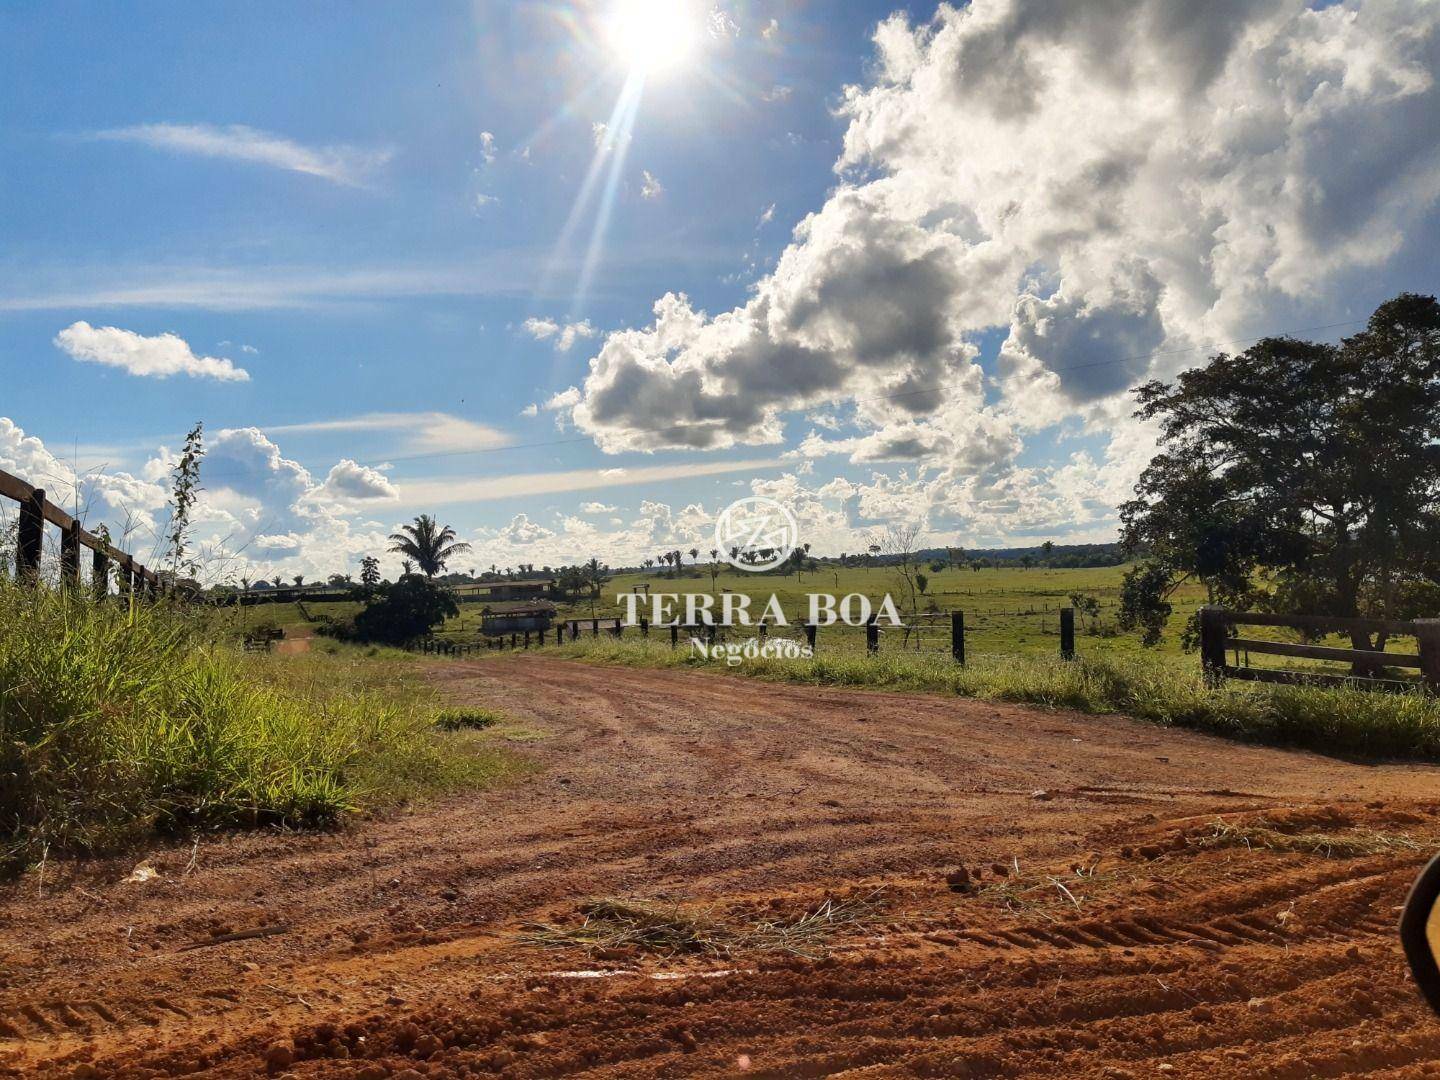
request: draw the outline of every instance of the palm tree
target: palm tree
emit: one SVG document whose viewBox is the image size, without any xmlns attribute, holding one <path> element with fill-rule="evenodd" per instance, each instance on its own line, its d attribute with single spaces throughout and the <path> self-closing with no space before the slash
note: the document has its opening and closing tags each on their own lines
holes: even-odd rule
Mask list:
<svg viewBox="0 0 1440 1080">
<path fill-rule="evenodd" d="M 470 544 L 456 541 L 456 534 L 450 526 L 441 526 L 429 515 L 422 514 L 414 519 L 414 523 L 402 526 L 399 532 L 388 537 L 393 542 L 388 551 L 410 556 L 427 578 L 432 578 L 444 569 L 449 559 L 456 555 L 471 551 Z"/>
</svg>

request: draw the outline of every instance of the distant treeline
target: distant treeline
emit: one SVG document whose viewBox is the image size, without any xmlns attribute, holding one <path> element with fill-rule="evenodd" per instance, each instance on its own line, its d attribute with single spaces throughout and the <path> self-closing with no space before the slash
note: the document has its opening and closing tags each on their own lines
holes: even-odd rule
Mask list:
<svg viewBox="0 0 1440 1080">
<path fill-rule="evenodd" d="M 1127 557 L 1118 543 L 1102 544 L 1056 545 L 1047 550 L 1043 545 L 1015 548 L 964 549 L 963 564 L 977 564 L 981 566 L 1047 566 L 1057 568 L 1077 568 L 1117 566 L 1126 563 Z M 953 549 L 935 548 L 920 551 L 915 559 L 925 562 L 948 562 Z M 894 556 L 880 556 L 882 562 L 897 561 Z"/>
</svg>

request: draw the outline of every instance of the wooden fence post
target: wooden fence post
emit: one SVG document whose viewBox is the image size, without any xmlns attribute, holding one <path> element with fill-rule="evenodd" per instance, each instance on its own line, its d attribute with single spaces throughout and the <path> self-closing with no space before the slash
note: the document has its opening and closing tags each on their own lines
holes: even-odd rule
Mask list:
<svg viewBox="0 0 1440 1080">
<path fill-rule="evenodd" d="M 1430 693 L 1440 694 L 1440 619 L 1424 619 L 1415 621 L 1423 675 Z"/>
<path fill-rule="evenodd" d="M 619 639 L 623 638 L 624 623 L 617 617 L 615 625 L 613 629 L 613 634 L 615 638 Z"/>
<path fill-rule="evenodd" d="M 16 578 L 21 581 L 34 581 L 38 579 L 43 543 L 45 491 L 41 489 L 34 489 L 29 499 L 20 503 L 17 539 L 16 562 Z"/>
<path fill-rule="evenodd" d="M 670 642 L 672 649 L 678 647 L 678 643 L 679 629 L 678 624 L 671 624 L 670 629 Z"/>
<path fill-rule="evenodd" d="M 966 664 L 965 641 L 965 631 L 964 614 L 960 611 L 954 611 L 951 616 L 951 634 L 952 656 L 956 663 L 962 665 Z"/>
<path fill-rule="evenodd" d="M 879 649 L 879 631 L 878 624 L 873 616 L 865 623 L 867 655 L 874 655 L 878 653 Z"/>
<path fill-rule="evenodd" d="M 524 634 L 524 648 L 528 650 L 531 645 L 531 632 L 527 629 Z"/>
<path fill-rule="evenodd" d="M 815 623 L 806 623 L 804 628 L 807 644 L 813 653 L 816 649 L 817 634 L 818 628 Z"/>
<path fill-rule="evenodd" d="M 762 643 L 766 641 L 768 637 L 768 624 L 762 621 L 758 626 L 758 637 Z"/>
<path fill-rule="evenodd" d="M 599 619 L 592 619 L 592 637 L 598 638 L 599 634 Z"/>
<path fill-rule="evenodd" d="M 1060 648 L 1062 659 L 1069 661 L 1075 659 L 1075 612 L 1073 607 L 1068 607 L 1060 610 L 1060 633 L 1061 639 Z"/>
<path fill-rule="evenodd" d="M 1202 608 L 1199 614 L 1201 662 L 1205 680 L 1210 687 L 1217 687 L 1224 682 L 1226 661 L 1225 649 L 1226 641 L 1226 621 L 1224 609 L 1208 606 Z"/>
<path fill-rule="evenodd" d="M 70 526 L 63 531 L 61 545 L 61 571 L 64 584 L 78 588 L 80 577 L 80 526 L 77 520 L 72 519 Z"/>
<path fill-rule="evenodd" d="M 108 595 L 109 581 L 109 559 L 105 552 L 96 549 L 92 556 L 92 586 L 97 599 L 102 600 Z"/>
<path fill-rule="evenodd" d="M 639 629 L 642 638 L 648 638 L 649 632 L 649 624 L 647 619 L 642 616 L 639 620 Z"/>
<path fill-rule="evenodd" d="M 707 624 L 707 645 L 713 649 L 716 642 L 717 626 L 713 621 Z"/>
</svg>

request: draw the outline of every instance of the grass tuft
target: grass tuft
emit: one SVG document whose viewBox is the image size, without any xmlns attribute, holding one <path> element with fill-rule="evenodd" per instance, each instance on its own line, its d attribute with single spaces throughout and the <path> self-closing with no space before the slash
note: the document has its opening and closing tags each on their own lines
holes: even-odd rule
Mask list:
<svg viewBox="0 0 1440 1080">
<path fill-rule="evenodd" d="M 475 707 L 441 709 L 435 716 L 435 726 L 444 731 L 481 730 L 491 728 L 503 722 L 504 718 L 500 713 L 490 709 Z"/>
</svg>

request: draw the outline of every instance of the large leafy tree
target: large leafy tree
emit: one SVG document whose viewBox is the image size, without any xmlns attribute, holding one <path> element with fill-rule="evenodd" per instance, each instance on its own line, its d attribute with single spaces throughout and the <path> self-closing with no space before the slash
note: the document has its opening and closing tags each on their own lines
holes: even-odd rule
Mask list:
<svg viewBox="0 0 1440 1080">
<path fill-rule="evenodd" d="M 358 641 L 394 644 L 402 644 L 429 636 L 448 619 L 458 616 L 459 610 L 450 591 L 427 578 L 410 575 L 391 585 L 378 586 L 364 608 L 354 619 L 352 634 Z"/>
<path fill-rule="evenodd" d="M 444 569 L 451 557 L 471 551 L 469 543 L 458 542 L 453 527 L 440 525 L 429 515 L 422 514 L 414 519 L 413 523 L 402 526 L 400 531 L 388 537 L 392 543 L 388 551 L 409 557 L 427 578 L 432 578 Z"/>
<path fill-rule="evenodd" d="M 1212 604 L 1346 617 L 1408 618 L 1440 610 L 1440 306 L 1434 298 L 1405 294 L 1380 306 L 1362 332 L 1334 346 L 1284 338 L 1263 340 L 1241 354 L 1216 356 L 1207 366 L 1183 373 L 1172 383 L 1152 382 L 1137 389 L 1138 418 L 1160 422 L 1161 448 L 1136 485 L 1136 498 L 1121 508 L 1124 544 L 1148 558 L 1126 576 L 1121 620 L 1155 642 L 1169 612 L 1168 595 L 1186 579 L 1203 581 Z M 1355 633 L 1354 646 L 1368 649 L 1384 643 Z"/>
</svg>

